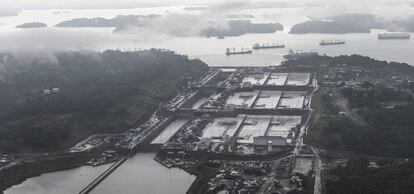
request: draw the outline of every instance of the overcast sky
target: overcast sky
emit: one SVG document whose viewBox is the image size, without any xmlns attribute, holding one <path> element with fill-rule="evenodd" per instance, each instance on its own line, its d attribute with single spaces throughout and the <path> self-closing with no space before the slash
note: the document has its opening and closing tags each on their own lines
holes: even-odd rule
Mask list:
<svg viewBox="0 0 414 194">
<path fill-rule="evenodd" d="M 35 9 L 58 8 L 76 9 L 79 8 L 121 8 L 142 6 L 161 5 L 193 4 L 214 3 L 228 2 L 233 0 L 0 0 L 1 9 Z M 407 5 L 414 2 L 414 0 L 240 0 L 238 1 L 251 2 L 265 1 L 268 2 L 302 2 L 300 3 L 315 2 L 329 5 L 331 6 L 336 5 L 337 7 L 354 5 L 356 9 L 374 8 L 378 6 L 383 6 L 384 4 L 388 4 L 388 6 L 394 5 L 399 5 L 403 4 Z"/>
</svg>

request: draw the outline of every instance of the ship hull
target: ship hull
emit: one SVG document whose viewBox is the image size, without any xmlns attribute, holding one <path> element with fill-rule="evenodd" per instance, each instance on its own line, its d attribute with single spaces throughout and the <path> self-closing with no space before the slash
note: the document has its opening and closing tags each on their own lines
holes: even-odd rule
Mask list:
<svg viewBox="0 0 414 194">
<path fill-rule="evenodd" d="M 276 46 L 266 46 L 254 47 L 252 48 L 256 50 L 265 49 L 272 49 L 281 48 L 285 48 L 285 45 L 280 45 Z"/>
<path fill-rule="evenodd" d="M 227 52 L 226 55 L 237 55 L 248 54 L 252 54 L 252 51 L 245 51 L 243 52 Z"/>
<path fill-rule="evenodd" d="M 320 46 L 324 46 L 337 45 L 342 45 L 346 43 L 344 42 L 336 42 L 332 43 L 319 43 Z"/>
<path fill-rule="evenodd" d="M 410 39 L 410 35 L 406 34 L 408 35 L 380 35 L 382 34 L 378 35 L 378 39 L 381 40 L 397 40 Z"/>
</svg>

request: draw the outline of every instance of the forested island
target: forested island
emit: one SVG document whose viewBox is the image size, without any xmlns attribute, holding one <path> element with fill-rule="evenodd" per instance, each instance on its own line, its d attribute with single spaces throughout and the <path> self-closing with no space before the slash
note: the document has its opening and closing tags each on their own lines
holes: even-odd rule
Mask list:
<svg viewBox="0 0 414 194">
<path fill-rule="evenodd" d="M 99 18 L 80 18 L 62 22 L 56 25 L 56 27 L 69 27 L 73 28 L 88 27 L 110 27 L 115 28 L 112 32 L 119 33 L 128 33 L 135 28 L 150 28 L 155 27 L 152 25 L 165 23 L 170 20 L 174 20 L 174 22 L 197 21 L 195 16 L 186 15 L 174 16 L 168 19 L 159 15 L 150 15 L 146 16 L 138 15 L 120 15 L 111 19 Z M 253 23 L 249 20 L 236 19 L 234 20 L 228 20 L 226 26 L 222 26 L 214 22 L 210 22 L 209 25 L 200 29 L 194 29 L 190 26 L 183 27 L 177 27 L 176 29 L 164 31 L 161 33 L 168 33 L 169 35 L 180 36 L 192 36 L 196 35 L 203 36 L 238 36 L 250 33 L 272 33 L 283 30 L 283 25 L 279 23 Z M 230 17 L 250 17 L 250 15 L 230 15 Z M 193 31 L 195 34 L 189 33 Z M 159 28 L 163 28 L 161 25 Z"/>
<path fill-rule="evenodd" d="M 159 18 L 162 16 L 158 15 L 152 14 L 147 16 L 141 15 L 119 15 L 113 18 L 109 19 L 97 17 L 98 18 L 78 18 L 70 20 L 64 21 L 55 25 L 57 27 L 74 27 L 78 28 L 85 27 L 112 27 L 116 28 L 129 25 L 144 25 L 148 23 L 152 19 Z"/>
<path fill-rule="evenodd" d="M 0 91 L 0 151 L 8 153 L 31 152 L 59 150 L 67 148 L 92 134 L 101 133 L 117 133 L 122 132 L 142 121 L 145 115 L 151 114 L 161 101 L 165 101 L 174 96 L 177 90 L 185 83 L 188 78 L 198 78 L 208 69 L 207 65 L 197 60 L 190 60 L 185 56 L 178 55 L 173 52 L 153 49 L 139 52 L 125 52 L 110 50 L 101 53 L 95 52 L 65 52 L 47 57 L 1 54 Z M 45 102 L 43 90 L 53 88 L 59 88 L 60 92 L 56 102 Z"/>
<path fill-rule="evenodd" d="M 388 26 L 385 21 L 373 15 L 369 14 L 347 14 L 343 15 L 340 15 L 324 19 L 325 20 L 312 20 L 297 24 L 292 27 L 290 31 L 291 34 L 296 34 L 319 33 L 339 34 L 346 33 L 369 33 L 373 29 L 384 29 Z"/>
<path fill-rule="evenodd" d="M 16 28 L 21 28 L 25 29 L 28 28 L 42 28 L 47 27 L 47 25 L 43 23 L 39 22 L 33 22 L 29 23 L 26 23 L 16 26 Z"/>
</svg>

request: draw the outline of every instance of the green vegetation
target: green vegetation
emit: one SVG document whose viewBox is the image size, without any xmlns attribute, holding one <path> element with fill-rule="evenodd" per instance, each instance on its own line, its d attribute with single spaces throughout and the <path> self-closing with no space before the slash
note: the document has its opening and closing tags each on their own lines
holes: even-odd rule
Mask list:
<svg viewBox="0 0 414 194">
<path fill-rule="evenodd" d="M 176 91 L 185 84 L 189 77 L 198 78 L 209 69 L 203 62 L 196 60 L 190 60 L 185 56 L 177 55 L 171 51 L 153 50 L 134 52 L 123 52 L 109 50 L 101 53 L 89 52 L 66 52 L 47 57 L 31 56 L 17 56 L 10 54 L 1 54 L 0 81 L 0 151 L 7 152 L 58 150 L 70 146 L 91 134 L 100 133 L 114 133 L 121 132 L 136 125 L 155 110 L 159 102 L 168 100 L 176 95 Z M 43 89 L 60 88 L 60 93 L 57 99 L 45 104 Z"/>
<path fill-rule="evenodd" d="M 315 111 L 315 116 L 313 121 L 310 126 L 308 135 L 305 138 L 305 142 L 311 144 L 316 145 L 331 151 L 350 151 L 360 154 L 366 154 L 391 157 L 414 157 L 414 149 L 411 145 L 414 140 L 414 121 L 411 116 L 414 114 L 414 105 L 410 103 L 398 105 L 392 108 L 384 108 L 380 105 L 392 99 L 396 101 L 412 102 L 412 97 L 401 91 L 396 91 L 389 89 L 380 89 L 364 90 L 342 89 L 343 93 L 351 93 L 351 95 L 347 94 L 351 106 L 357 108 L 357 112 L 367 125 L 362 125 L 357 123 L 350 118 L 346 116 L 338 114 L 339 110 L 336 104 L 336 100 L 328 88 L 322 87 L 320 91 L 315 95 L 312 105 Z M 394 94 L 398 94 L 397 98 L 389 98 Z"/>
<path fill-rule="evenodd" d="M 329 175 L 335 177 L 326 181 L 326 193 L 333 194 L 397 194 L 410 194 L 414 189 L 414 162 L 410 161 L 399 165 L 395 165 L 378 169 L 368 169 L 368 160 L 364 159 L 353 159 L 347 162 L 346 167 L 341 167 L 331 171 Z"/>
<path fill-rule="evenodd" d="M 365 56 L 357 55 L 342 55 L 337 57 L 323 56 L 316 56 L 304 58 L 301 59 L 288 61 L 282 65 L 282 69 L 283 68 L 290 70 L 293 68 L 297 71 L 315 72 L 319 75 L 323 75 L 325 73 L 330 69 L 339 65 L 345 64 L 351 67 L 357 67 L 361 68 L 370 72 L 369 76 L 372 78 L 383 78 L 391 75 L 391 73 L 396 72 L 403 74 L 410 74 L 414 73 L 414 67 L 406 63 L 391 62 L 383 61 L 376 60 Z"/>
<path fill-rule="evenodd" d="M 320 87 L 313 97 L 311 106 L 314 111 L 314 115 L 306 136 L 304 138 L 305 143 L 319 146 L 324 147 L 328 145 L 332 145 L 337 143 L 338 138 L 329 136 L 328 137 L 327 133 L 331 133 L 329 131 L 330 118 L 338 114 L 338 111 L 336 107 L 332 105 L 333 99 L 331 91 L 326 87 Z"/>
<path fill-rule="evenodd" d="M 371 108 L 380 108 L 383 104 L 387 103 L 391 103 L 404 102 L 409 103 L 413 102 L 413 96 L 409 93 L 403 90 L 399 89 L 386 88 L 382 85 L 377 85 L 375 86 L 368 82 L 363 82 L 360 89 L 354 89 L 349 87 L 341 89 L 341 94 L 348 99 L 352 107 L 359 108 L 364 108 L 362 107 Z"/>
<path fill-rule="evenodd" d="M 312 100 L 312 107 L 315 113 L 304 143 L 315 145 L 323 150 L 321 157 L 334 160 L 336 155 L 340 158 L 351 158 L 345 167 L 339 167 L 323 170 L 324 193 L 333 194 L 360 194 L 364 193 L 377 194 L 412 193 L 414 189 L 414 163 L 411 159 L 403 163 L 397 163 L 398 159 L 414 157 L 414 149 L 412 145 L 414 141 L 414 125 L 413 85 L 403 79 L 412 77 L 414 67 L 401 63 L 379 61 L 366 57 L 353 55 L 335 57 L 319 56 L 287 62 L 284 66 L 288 69 L 317 72 L 317 79 L 325 80 L 325 75 L 329 75 L 326 84 L 322 81 L 320 87 Z M 389 158 L 377 161 L 378 169 L 368 168 L 368 159 L 357 159 L 362 156 L 370 159 Z M 346 86 L 348 84 L 329 84 L 347 81 L 354 82 Z M 334 76 L 340 72 L 342 73 L 340 78 Z M 360 80 L 370 80 L 371 82 L 366 81 L 358 84 Z"/>
</svg>

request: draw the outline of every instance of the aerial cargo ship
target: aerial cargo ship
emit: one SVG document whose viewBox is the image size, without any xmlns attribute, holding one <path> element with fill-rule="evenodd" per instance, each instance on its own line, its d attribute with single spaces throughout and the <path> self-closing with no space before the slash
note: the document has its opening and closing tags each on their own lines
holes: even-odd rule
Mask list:
<svg viewBox="0 0 414 194">
<path fill-rule="evenodd" d="M 319 45 L 322 46 L 332 45 L 336 45 L 345 44 L 345 41 L 341 40 L 323 40 L 321 41 L 320 41 Z"/>
<path fill-rule="evenodd" d="M 236 49 L 234 48 L 227 48 L 225 54 L 227 55 L 231 55 L 246 54 L 251 54 L 252 52 L 252 50 L 244 48 L 240 48 L 242 49 L 240 51 L 236 51 Z"/>
<path fill-rule="evenodd" d="M 386 33 L 382 34 L 378 34 L 378 38 L 379 40 L 394 39 L 410 39 L 410 34 L 400 33 Z"/>
<path fill-rule="evenodd" d="M 261 44 L 261 45 L 257 43 L 255 44 L 254 44 L 252 48 L 256 50 L 262 49 L 266 49 L 281 48 L 285 48 L 285 45 L 283 44 Z"/>
<path fill-rule="evenodd" d="M 288 54 L 283 56 L 284 58 L 289 60 L 290 59 L 295 59 L 307 57 L 313 56 L 317 56 L 319 54 L 314 50 L 312 50 L 308 52 L 305 52 L 301 50 L 299 50 L 295 52 L 293 50 L 289 50 L 289 53 Z"/>
</svg>

